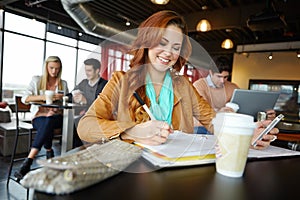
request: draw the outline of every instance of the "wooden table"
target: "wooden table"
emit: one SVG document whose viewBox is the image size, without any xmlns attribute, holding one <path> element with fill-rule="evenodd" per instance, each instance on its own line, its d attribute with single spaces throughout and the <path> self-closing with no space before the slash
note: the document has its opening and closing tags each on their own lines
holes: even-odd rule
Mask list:
<svg viewBox="0 0 300 200">
<path fill-rule="evenodd" d="M 279 140 L 288 141 L 293 141 L 295 142 L 300 141 L 300 132 L 298 133 L 278 133 L 278 138 Z"/>
<path fill-rule="evenodd" d="M 52 199 L 67 200 L 71 199 L 82 200 L 106 199 L 139 200 L 174 200 L 181 199 L 194 200 L 198 199 L 205 200 L 279 200 L 297 199 L 299 195 L 300 157 L 288 157 L 284 158 L 277 158 L 248 161 L 246 167 L 244 176 L 240 178 L 234 178 L 226 177 L 216 173 L 215 165 L 211 164 L 198 166 L 177 168 L 169 168 L 152 171 L 152 167 L 142 158 L 130 166 L 125 172 L 121 172 L 117 175 L 87 188 L 68 195 L 63 195 L 57 196 L 35 191 L 33 195 L 35 199 L 48 200 Z"/>
</svg>

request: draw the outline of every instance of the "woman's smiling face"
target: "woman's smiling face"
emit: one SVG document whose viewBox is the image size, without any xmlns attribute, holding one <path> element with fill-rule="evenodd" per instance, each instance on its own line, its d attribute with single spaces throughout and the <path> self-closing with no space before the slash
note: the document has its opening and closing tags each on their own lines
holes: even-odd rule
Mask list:
<svg viewBox="0 0 300 200">
<path fill-rule="evenodd" d="M 148 54 L 149 60 L 152 66 L 155 70 L 163 72 L 168 70 L 169 68 L 175 64 L 179 57 L 181 49 L 183 39 L 183 35 L 181 29 L 174 25 L 168 25 L 166 29 L 160 42 L 157 46 L 150 49 L 149 48 Z"/>
</svg>

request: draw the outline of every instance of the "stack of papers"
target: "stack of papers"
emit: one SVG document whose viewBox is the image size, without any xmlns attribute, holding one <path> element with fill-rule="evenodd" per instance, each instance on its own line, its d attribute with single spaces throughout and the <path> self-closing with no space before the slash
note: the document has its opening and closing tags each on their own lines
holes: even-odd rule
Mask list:
<svg viewBox="0 0 300 200">
<path fill-rule="evenodd" d="M 213 135 L 189 134 L 177 131 L 169 135 L 167 142 L 161 145 L 155 146 L 146 145 L 139 143 L 134 143 L 143 148 L 143 152 L 142 156 L 147 160 L 153 165 L 157 167 L 170 167 L 185 166 L 207 164 L 215 162 L 215 153 L 216 137 Z M 264 150 L 258 150 L 250 149 L 249 151 L 248 158 L 265 158 L 272 157 L 291 156 L 300 155 L 300 152 L 290 150 L 277 147 L 271 146 Z"/>
</svg>

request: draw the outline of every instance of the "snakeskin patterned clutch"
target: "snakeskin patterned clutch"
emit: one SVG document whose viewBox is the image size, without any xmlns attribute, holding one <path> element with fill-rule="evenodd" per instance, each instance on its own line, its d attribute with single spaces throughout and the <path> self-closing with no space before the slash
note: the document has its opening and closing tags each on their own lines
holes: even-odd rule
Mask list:
<svg viewBox="0 0 300 200">
<path fill-rule="evenodd" d="M 46 160 L 38 160 L 39 165 L 40 164 L 44 166 L 39 169 L 30 171 L 20 182 L 25 188 L 32 188 L 38 191 L 59 195 L 72 193 L 73 192 L 87 187 L 97 183 L 105 179 L 117 174 L 122 171 L 141 156 L 142 151 L 139 147 L 116 139 L 103 144 L 94 144 L 81 151 L 74 153 L 63 155 L 65 156 L 56 157 Z"/>
</svg>

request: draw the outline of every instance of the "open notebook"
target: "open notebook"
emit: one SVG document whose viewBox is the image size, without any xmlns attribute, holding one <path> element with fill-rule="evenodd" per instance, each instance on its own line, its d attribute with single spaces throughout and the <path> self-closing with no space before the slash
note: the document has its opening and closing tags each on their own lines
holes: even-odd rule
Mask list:
<svg viewBox="0 0 300 200">
<path fill-rule="evenodd" d="M 157 167 L 175 167 L 182 166 L 199 165 L 213 163 L 215 162 L 215 151 L 216 137 L 213 135 L 189 134 L 184 133 L 179 131 L 175 131 L 174 133 L 169 136 L 168 141 L 164 144 L 156 146 L 145 145 L 138 143 L 135 144 L 143 148 L 143 152 L 142 156 L 147 160 L 153 165 Z M 264 150 L 258 150 L 250 149 L 248 156 L 248 158 L 263 158 L 272 157 L 291 156 L 300 155 L 300 152 L 299 152 L 277 147 L 271 146 Z"/>
</svg>

